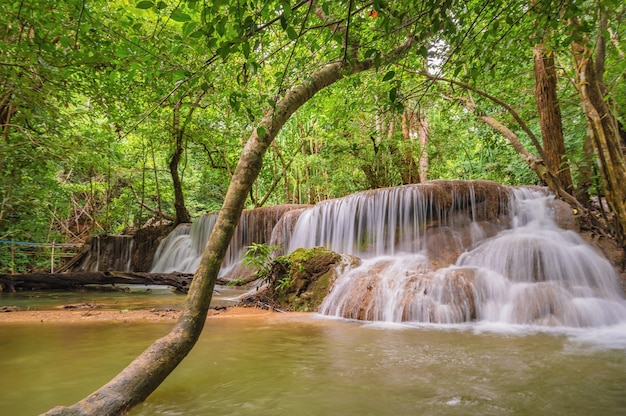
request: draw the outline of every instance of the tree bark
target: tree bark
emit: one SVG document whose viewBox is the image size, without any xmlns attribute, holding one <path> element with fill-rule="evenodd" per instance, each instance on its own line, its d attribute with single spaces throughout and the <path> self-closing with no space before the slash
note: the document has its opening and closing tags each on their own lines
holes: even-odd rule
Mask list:
<svg viewBox="0 0 626 416">
<path fill-rule="evenodd" d="M 171 286 L 181 293 L 187 293 L 192 279 L 192 274 L 176 273 L 167 274 L 157 273 L 129 272 L 73 272 L 71 273 L 33 273 L 12 275 L 8 274 L 0 274 L 0 291 L 11 292 L 18 290 L 44 289 L 49 290 L 75 290 L 83 288 L 87 285 L 114 285 L 118 284 L 163 285 Z"/>
<path fill-rule="evenodd" d="M 101 388 L 72 406 L 52 408 L 46 415 L 105 416 L 124 414 L 147 398 L 177 366 L 192 349 L 200 335 L 204 325 L 219 270 L 229 244 L 242 213 L 247 196 L 260 171 L 264 154 L 278 132 L 293 113 L 320 91 L 345 77 L 374 67 L 374 60 L 370 59 L 350 64 L 343 61 L 330 64 L 315 72 L 305 81 L 291 90 L 276 104 L 275 108 L 265 115 L 244 146 L 221 209 L 192 282 L 181 316 L 170 333 L 157 340 L 114 378 Z M 414 43 L 415 37 L 410 38 L 388 56 L 384 57 L 381 62 L 389 62 L 405 54 Z"/>
<path fill-rule="evenodd" d="M 538 44 L 533 48 L 534 60 L 535 88 L 535 99 L 538 111 L 543 142 L 543 147 L 546 165 L 551 171 L 556 173 L 563 187 L 567 192 L 572 193 L 573 189 L 573 183 L 566 152 L 563 134 L 561 114 L 557 96 L 557 78 L 553 53 L 545 50 L 542 44 Z"/>
<path fill-rule="evenodd" d="M 419 159 L 419 170 L 420 182 L 423 183 L 427 181 L 428 177 L 427 178 L 429 163 L 429 156 L 427 147 L 429 138 L 429 126 L 428 119 L 419 110 L 418 114 L 419 118 L 419 126 L 418 133 L 420 150 Z"/>
<path fill-rule="evenodd" d="M 189 212 L 186 208 L 184 200 L 184 194 L 182 188 L 182 183 L 178 170 L 181 158 L 184 150 L 183 143 L 183 139 L 184 129 L 181 128 L 180 123 L 180 110 L 182 99 L 176 102 L 173 111 L 172 135 L 174 140 L 174 150 L 169 163 L 169 168 L 172 179 L 174 191 L 174 196 L 175 218 L 174 225 L 191 222 L 191 218 Z"/>
<path fill-rule="evenodd" d="M 395 155 L 394 160 L 399 171 L 403 184 L 411 184 L 420 182 L 419 161 L 416 160 L 413 150 L 413 144 L 419 133 L 420 123 L 419 116 L 417 112 L 406 107 L 401 117 L 402 127 L 402 139 L 401 148 L 397 149 L 392 143 L 390 137 L 390 150 L 392 154 L 397 152 L 400 155 Z"/>
<path fill-rule="evenodd" d="M 477 115 L 479 119 L 484 122 L 506 138 L 518 154 L 537 175 L 541 180 L 545 182 L 554 193 L 570 205 L 579 209 L 583 208 L 581 204 L 562 187 L 558 176 L 547 167 L 542 159 L 537 158 L 525 148 L 515 133 L 502 123 L 490 116 L 477 114 L 475 106 L 471 100 L 466 100 L 466 107 Z"/>
<path fill-rule="evenodd" d="M 596 71 L 591 52 L 587 46 L 581 42 L 573 41 L 572 48 L 575 65 L 577 88 L 581 99 L 582 107 L 592 132 L 592 141 L 595 153 L 598 159 L 602 181 L 607 201 L 616 219 L 616 236 L 623 245 L 626 241 L 626 163 L 621 145 L 621 140 L 617 121 L 604 98 L 602 91 L 604 90 L 603 81 L 597 77 Z"/>
</svg>

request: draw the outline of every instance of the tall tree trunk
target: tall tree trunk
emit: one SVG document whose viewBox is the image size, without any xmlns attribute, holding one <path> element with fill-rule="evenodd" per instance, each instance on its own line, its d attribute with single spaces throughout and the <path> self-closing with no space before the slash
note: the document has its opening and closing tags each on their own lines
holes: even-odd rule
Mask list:
<svg viewBox="0 0 626 416">
<path fill-rule="evenodd" d="M 183 143 L 184 129 L 180 124 L 180 109 L 182 102 L 182 98 L 175 103 L 173 111 L 172 136 L 174 140 L 174 149 L 169 164 L 170 174 L 172 178 L 174 193 L 175 221 L 175 225 L 191 222 L 190 214 L 185 205 L 184 198 L 184 194 L 182 188 L 182 183 L 179 172 L 179 164 L 184 151 Z"/>
<path fill-rule="evenodd" d="M 561 114 L 557 96 L 557 77 L 554 62 L 554 54 L 550 51 L 546 51 L 541 43 L 533 48 L 534 60 L 535 88 L 535 99 L 538 110 L 543 143 L 543 148 L 546 166 L 552 171 L 556 173 L 563 187 L 567 192 L 572 193 L 573 183 L 566 152 L 563 134 Z"/>
<path fill-rule="evenodd" d="M 585 207 L 589 207 L 591 202 L 589 191 L 593 184 L 592 180 L 593 174 L 594 157 L 593 144 L 593 132 L 589 124 L 585 136 L 583 143 L 583 147 L 581 161 L 578 169 L 579 177 L 575 192 L 575 196 Z"/>
<path fill-rule="evenodd" d="M 407 107 L 402 114 L 401 123 L 402 121 L 402 141 L 400 149 L 390 144 L 390 150 L 394 153 L 400 153 L 393 158 L 400 173 L 403 184 L 411 184 L 420 182 L 419 162 L 415 157 L 414 152 L 414 145 L 415 139 L 419 134 L 420 120 L 417 112 Z"/>
<path fill-rule="evenodd" d="M 616 219 L 616 234 L 622 243 L 626 242 L 626 163 L 621 145 L 621 141 L 618 124 L 602 94 L 604 90 L 603 80 L 598 78 L 590 49 L 581 41 L 573 41 L 572 46 L 575 66 L 577 85 L 583 109 L 592 133 L 592 142 L 599 164 L 603 184 L 607 201 Z M 575 26 L 576 22 L 570 22 Z"/>
<path fill-rule="evenodd" d="M 372 58 L 358 63 L 334 62 L 317 71 L 301 84 L 289 91 L 261 121 L 244 146 L 225 198 L 195 274 L 181 315 L 173 329 L 166 335 L 153 343 L 127 367 L 108 383 L 84 399 L 69 407 L 56 407 L 45 415 L 86 416 L 106 416 L 124 414 L 130 409 L 145 400 L 177 366 L 192 349 L 200 335 L 205 322 L 217 276 L 227 249 L 244 207 L 247 196 L 260 171 L 264 154 L 272 141 L 292 114 L 320 91 L 345 77 L 374 67 L 375 63 Z M 415 41 L 411 37 L 389 56 L 383 58 L 381 62 L 388 62 L 405 54 Z"/>
<path fill-rule="evenodd" d="M 429 164 L 429 156 L 427 148 L 429 136 L 429 126 L 428 121 L 420 109 L 418 113 L 419 119 L 419 126 L 418 133 L 420 150 L 419 159 L 419 170 L 420 182 L 423 183 L 427 181 L 427 176 Z"/>
</svg>

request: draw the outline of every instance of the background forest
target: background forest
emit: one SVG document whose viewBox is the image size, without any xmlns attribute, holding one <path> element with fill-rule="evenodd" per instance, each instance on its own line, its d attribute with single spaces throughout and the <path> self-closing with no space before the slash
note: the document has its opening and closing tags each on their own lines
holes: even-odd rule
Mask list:
<svg viewBox="0 0 626 416">
<path fill-rule="evenodd" d="M 375 70 L 357 73 L 319 92 L 289 119 L 265 154 L 263 168 L 248 197 L 247 208 L 286 203 L 313 203 L 363 190 L 438 179 L 488 179 L 511 185 L 549 184 L 556 193 L 564 192 L 583 208 L 608 193 L 609 206 L 617 218 L 616 234 L 620 236 L 620 208 L 625 210 L 623 150 L 611 150 L 613 157 L 605 160 L 593 117 L 593 96 L 585 95 L 585 86 L 597 83 L 602 101 L 618 128 L 612 142 L 624 147 L 626 95 L 626 6 L 615 0 L 529 1 L 304 1 L 256 0 L 176 1 L 9 1 L 0 3 L 0 274 L 50 266 L 50 247 L 15 243 L 82 244 L 91 235 L 122 233 L 164 221 L 186 222 L 204 213 L 219 210 L 246 139 L 254 132 L 265 135 L 258 122 L 288 90 L 331 61 L 373 58 Z M 398 44 L 409 27 L 417 40 L 400 60 L 384 60 L 384 51 Z"/>
</svg>

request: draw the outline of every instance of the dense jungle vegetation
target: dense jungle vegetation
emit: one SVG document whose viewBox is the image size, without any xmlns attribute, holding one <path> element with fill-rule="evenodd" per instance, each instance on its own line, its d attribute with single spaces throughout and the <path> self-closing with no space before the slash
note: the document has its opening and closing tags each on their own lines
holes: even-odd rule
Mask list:
<svg viewBox="0 0 626 416">
<path fill-rule="evenodd" d="M 8 0 L 0 3 L 0 267 L 16 272 L 33 266 L 24 246 L 11 243 L 82 243 L 89 235 L 121 232 L 165 220 L 180 223 L 207 211 L 220 211 L 176 325 L 107 384 L 75 405 L 51 409 L 50 415 L 123 415 L 153 392 L 191 350 L 203 328 L 219 268 L 243 208 L 290 202 L 311 203 L 361 190 L 443 178 L 495 180 L 507 184 L 545 184 L 583 216 L 598 196 L 606 203 L 607 233 L 624 243 L 626 234 L 626 164 L 624 160 L 626 7 L 618 0 L 423 0 L 269 0 L 87 1 Z"/>
<path fill-rule="evenodd" d="M 260 121 L 291 89 L 330 62 L 372 61 L 372 70 L 358 72 L 321 90 L 297 110 L 274 136 L 245 203 L 246 208 L 285 203 L 312 203 L 361 190 L 438 179 L 488 179 L 511 185 L 544 183 L 573 197 L 584 208 L 593 196 L 605 197 L 616 219 L 615 233 L 623 235 L 626 213 L 623 149 L 626 100 L 625 70 L 626 18 L 624 3 L 615 0 L 529 1 L 299 1 L 101 1 L 69 0 L 57 2 L 9 0 L 0 6 L 0 273 L 50 266 L 50 249 L 12 242 L 82 244 L 89 235 L 120 233 L 162 221 L 185 222 L 203 213 L 219 211 L 244 144 L 251 133 L 267 134 Z M 406 52 L 392 59 L 387 55 L 408 36 L 413 37 Z"/>
</svg>

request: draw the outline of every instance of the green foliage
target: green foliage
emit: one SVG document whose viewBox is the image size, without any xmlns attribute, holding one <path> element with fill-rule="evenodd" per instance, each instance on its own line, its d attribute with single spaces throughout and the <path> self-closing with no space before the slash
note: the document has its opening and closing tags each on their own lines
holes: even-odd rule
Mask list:
<svg viewBox="0 0 626 416">
<path fill-rule="evenodd" d="M 279 246 L 273 246 L 263 243 L 252 243 L 252 245 L 248 246 L 246 251 L 242 260 L 242 263 L 256 270 L 256 274 L 258 278 L 264 279 L 268 278 L 270 274 L 270 270 L 273 260 L 273 253 L 281 247 Z"/>
<path fill-rule="evenodd" d="M 366 3 L 322 0 L 311 10 L 306 2 L 292 3 L 281 0 L 238 2 L 229 1 L 172 3 L 161 1 L 58 3 L 40 1 L 0 3 L 3 38 L 0 47 L 0 240 L 83 242 L 88 235 L 119 232 L 174 214 L 174 193 L 169 166 L 178 130 L 182 135 L 183 155 L 178 169 L 187 208 L 195 216 L 219 210 L 246 138 L 254 132 L 263 137 L 269 133 L 257 123 L 293 87 L 330 62 L 372 59 L 376 70 L 349 77 L 313 97 L 284 126 L 267 155 L 247 206 L 315 202 L 370 188 L 402 184 L 402 155 L 429 153 L 428 179 L 489 179 L 512 185 L 537 183 L 537 179 L 506 141 L 462 106 L 470 98 L 477 105 L 477 114 L 493 116 L 514 131 L 528 150 L 536 152 L 529 139 L 508 112 L 491 101 L 461 88 L 425 79 L 419 72 L 424 70 L 478 88 L 508 103 L 538 135 L 538 121 L 533 97 L 532 48 L 540 40 L 555 53 L 559 67 L 559 94 L 568 154 L 576 179 L 586 162 L 581 152 L 586 126 L 574 85 L 569 46 L 574 36 L 606 40 L 606 96 L 620 121 L 626 125 L 626 99 L 623 4 L 610 0 L 565 3 L 553 2 L 407 1 Z M 404 111 L 420 112 L 429 123 L 429 143 L 422 149 L 416 140 L 406 140 L 401 131 Z M 383 66 L 384 57 L 404 40 L 410 31 L 417 43 L 402 61 Z M 607 13 L 608 27 L 599 32 L 599 10 Z M 566 19 L 575 16 L 580 23 L 574 32 Z"/>
</svg>

